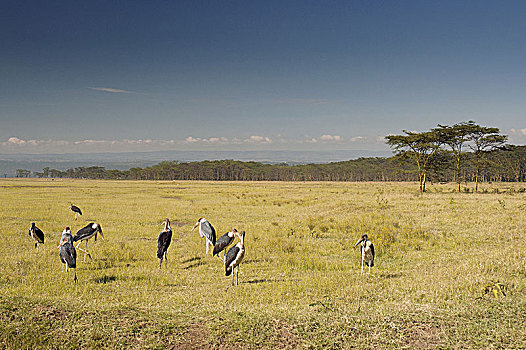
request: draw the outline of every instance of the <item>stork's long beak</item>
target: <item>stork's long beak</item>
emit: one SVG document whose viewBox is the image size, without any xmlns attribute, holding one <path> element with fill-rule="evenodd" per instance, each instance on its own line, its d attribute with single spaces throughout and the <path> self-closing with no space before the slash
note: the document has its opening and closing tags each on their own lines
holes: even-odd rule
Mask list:
<svg viewBox="0 0 526 350">
<path fill-rule="evenodd" d="M 105 240 L 104 237 L 102 229 L 101 229 L 99 225 L 99 233 L 101 234 L 101 238 L 104 240 Z"/>
<path fill-rule="evenodd" d="M 362 238 L 360 239 L 355 243 L 354 247 L 355 247 L 360 244 L 363 240 Z"/>
<path fill-rule="evenodd" d="M 199 222 L 197 222 L 192 229 L 193 231 L 199 224 Z"/>
<path fill-rule="evenodd" d="M 62 240 L 58 246 L 57 248 L 59 248 L 67 242 L 70 240 L 66 238 L 67 239 Z"/>
</svg>

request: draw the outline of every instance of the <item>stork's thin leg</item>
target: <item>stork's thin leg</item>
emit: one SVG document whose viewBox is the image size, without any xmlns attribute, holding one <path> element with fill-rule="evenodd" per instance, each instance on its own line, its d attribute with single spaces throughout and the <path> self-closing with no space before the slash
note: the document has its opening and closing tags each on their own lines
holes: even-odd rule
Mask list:
<svg viewBox="0 0 526 350">
<path fill-rule="evenodd" d="M 363 275 L 363 271 L 364 261 L 362 257 L 361 270 L 361 275 Z"/>
<path fill-rule="evenodd" d="M 236 285 L 240 284 L 238 282 L 239 267 L 239 264 L 236 268 Z"/>
<path fill-rule="evenodd" d="M 91 261 L 92 259 L 92 258 L 90 254 L 87 250 L 88 240 L 86 240 L 85 248 L 84 253 L 85 251 L 84 262 L 86 261 L 86 254 L 90 259 Z"/>
<path fill-rule="evenodd" d="M 206 255 L 208 255 L 209 251 L 209 243 L 207 239 L 206 241 Z"/>
<path fill-rule="evenodd" d="M 78 281 L 78 279 L 76 273 L 76 267 L 75 269 L 74 282 L 77 283 Z"/>
<path fill-rule="evenodd" d="M 76 248 L 77 249 L 85 252 L 85 250 L 79 247 L 82 242 L 81 240 L 77 245 Z"/>
<path fill-rule="evenodd" d="M 371 271 L 371 266 L 369 263 L 368 268 L 369 268 L 368 272 L 369 276 Z"/>
<path fill-rule="evenodd" d="M 165 252 L 164 256 L 165 254 L 165 267 L 167 267 L 167 252 Z"/>
<path fill-rule="evenodd" d="M 233 270 L 232 271 L 232 286 L 234 286 L 234 280 L 235 274 Z"/>
<path fill-rule="evenodd" d="M 80 250 L 81 251 L 85 252 L 85 255 L 86 253 L 91 260 L 92 260 L 92 258 L 89 252 L 87 252 L 87 239 L 86 242 L 86 250 L 83 249 L 78 246 L 82 243 L 80 242 L 78 243 L 76 247 L 76 249 Z"/>
<path fill-rule="evenodd" d="M 67 279 L 69 280 L 69 268 L 70 267 L 66 266 Z"/>
</svg>

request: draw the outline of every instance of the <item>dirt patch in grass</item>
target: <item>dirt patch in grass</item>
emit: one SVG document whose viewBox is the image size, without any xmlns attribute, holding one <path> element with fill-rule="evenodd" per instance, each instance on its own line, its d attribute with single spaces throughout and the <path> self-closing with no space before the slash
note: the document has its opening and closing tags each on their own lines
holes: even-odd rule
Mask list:
<svg viewBox="0 0 526 350">
<path fill-rule="evenodd" d="M 402 340 L 402 345 L 414 349 L 435 349 L 439 348 L 444 345 L 443 340 L 447 337 L 444 331 L 435 325 L 431 324 L 420 323 L 418 324 L 413 324 L 411 328 L 407 331 L 406 335 Z"/>
<path fill-rule="evenodd" d="M 276 346 L 276 348 L 283 349 L 293 349 L 297 348 L 300 344 L 296 335 L 292 327 L 282 320 L 274 320 L 274 328 L 279 342 Z"/>
<path fill-rule="evenodd" d="M 207 332 L 204 327 L 194 324 L 189 326 L 184 336 L 184 339 L 176 344 L 172 345 L 169 349 L 189 350 L 192 349 L 212 349 L 212 346 L 207 343 Z"/>
<path fill-rule="evenodd" d="M 59 320 L 68 320 L 70 317 L 70 312 L 65 310 L 56 308 L 52 306 L 44 306 L 40 305 L 35 308 L 35 312 L 38 314 L 33 317 L 34 322 L 38 322 L 44 320 L 52 321 Z"/>
</svg>

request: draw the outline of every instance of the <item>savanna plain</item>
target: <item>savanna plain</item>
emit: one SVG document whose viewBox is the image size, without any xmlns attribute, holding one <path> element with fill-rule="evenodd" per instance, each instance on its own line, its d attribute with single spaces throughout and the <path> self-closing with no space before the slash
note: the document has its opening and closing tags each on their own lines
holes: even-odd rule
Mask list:
<svg viewBox="0 0 526 350">
<path fill-rule="evenodd" d="M 0 179 L 0 349 L 82 349 L 97 348 L 166 349 L 326 348 L 401 349 L 525 349 L 526 345 L 526 195 L 524 184 L 483 184 L 479 193 L 456 192 L 456 184 L 433 184 L 421 195 L 416 183 L 256 182 L 173 182 L 27 179 Z M 192 227 L 201 216 L 207 218 L 216 228 L 218 236 L 235 228 L 246 231 L 246 255 L 239 271 L 239 286 L 232 286 L 219 258 L 205 255 L 205 242 Z M 90 222 L 99 222 L 106 238 L 87 243 L 93 259 L 83 262 L 84 254 L 78 250 L 78 284 L 63 272 L 57 248 L 63 227 L 70 226 L 73 233 Z M 371 274 L 360 275 L 360 251 L 352 246 L 365 232 L 375 245 L 376 257 Z M 172 221 L 173 239 L 168 251 L 168 264 L 160 267 L 156 255 L 158 235 L 167 216 Z M 37 253 L 28 231 L 32 221 L 45 232 L 46 240 Z M 72 202 L 84 211 L 76 222 L 68 206 Z"/>
</svg>

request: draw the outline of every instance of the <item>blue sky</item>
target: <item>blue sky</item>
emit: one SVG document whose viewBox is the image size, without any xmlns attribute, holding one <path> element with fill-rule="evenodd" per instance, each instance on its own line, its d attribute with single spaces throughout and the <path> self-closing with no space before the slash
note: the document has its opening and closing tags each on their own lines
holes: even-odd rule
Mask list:
<svg viewBox="0 0 526 350">
<path fill-rule="evenodd" d="M 516 144 L 526 144 L 526 20 L 526 2 L 520 1 L 120 1 L 8 1 L 0 2 L 0 153 L 93 152 L 169 150 L 271 150 L 386 150 L 382 136 L 407 130 L 426 130 L 437 125 L 473 120 L 482 125 L 499 127 Z"/>
</svg>

